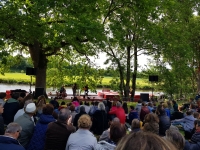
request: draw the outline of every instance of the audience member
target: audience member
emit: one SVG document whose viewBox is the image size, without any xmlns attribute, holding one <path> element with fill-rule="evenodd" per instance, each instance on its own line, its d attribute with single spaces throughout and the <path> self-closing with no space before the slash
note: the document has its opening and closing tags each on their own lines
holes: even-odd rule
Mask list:
<svg viewBox="0 0 200 150">
<path fill-rule="evenodd" d="M 122 108 L 124 109 L 126 115 L 127 113 L 128 115 L 128 109 L 127 102 L 123 102 Z"/>
<path fill-rule="evenodd" d="M 98 143 L 95 148 L 95 150 L 108 150 L 106 149 L 110 150 L 114 150 L 117 144 L 121 139 L 122 138 L 126 135 L 126 130 L 125 126 L 121 124 L 118 122 L 113 122 L 115 123 L 111 124 L 110 131 L 110 140 L 108 141 L 102 141 L 98 142 Z"/>
<path fill-rule="evenodd" d="M 88 114 L 85 112 L 85 107 L 84 106 L 80 106 L 80 111 L 77 115 L 76 113 L 73 124 L 76 128 L 77 130 L 78 128 L 78 121 L 80 117 L 84 114 Z"/>
<path fill-rule="evenodd" d="M 98 106 L 99 102 L 98 101 L 94 101 L 96 102 L 93 102 L 93 104 L 90 109 L 89 114 L 91 117 L 93 115 L 96 110 L 98 110 Z"/>
<path fill-rule="evenodd" d="M 134 108 L 134 106 L 130 106 L 130 112 L 128 116 L 128 120 L 127 118 L 128 121 L 126 121 L 130 124 L 131 124 L 133 119 L 138 119 L 139 117 L 138 118 L 138 113 Z"/>
<path fill-rule="evenodd" d="M 163 107 L 165 111 L 167 116 L 170 118 L 171 116 L 170 109 L 168 108 L 168 104 L 167 103 L 163 103 Z"/>
<path fill-rule="evenodd" d="M 144 102 L 143 101 L 140 113 L 140 120 L 143 122 L 145 116 L 151 112 L 149 110 L 146 103 Z"/>
<path fill-rule="evenodd" d="M 92 117 L 92 123 L 91 132 L 92 130 L 94 134 L 97 135 L 101 135 L 105 129 L 106 130 L 108 127 L 108 121 L 106 112 L 105 108 L 105 104 L 104 106 L 103 102 L 100 102 L 98 105 L 98 110 L 95 111 Z"/>
<path fill-rule="evenodd" d="M 5 103 L 5 101 L 4 100 L 6 96 L 6 93 L 0 92 L 0 102 L 2 105 L 3 107 Z"/>
<path fill-rule="evenodd" d="M 5 150 L 24 150 L 26 149 L 22 146 L 20 144 L 17 139 L 18 139 L 19 136 L 21 131 L 22 131 L 22 127 L 19 124 L 15 123 L 11 123 L 7 125 L 7 129 L 5 130 L 5 134 L 4 136 L 0 136 L 0 149 Z"/>
<path fill-rule="evenodd" d="M 140 120 L 140 114 L 142 106 L 142 100 L 138 100 L 138 104 L 136 106 L 136 108 L 135 108 L 138 113 L 139 116 L 138 116 Z"/>
<path fill-rule="evenodd" d="M 159 135 L 159 119 L 157 115 L 152 113 L 150 113 L 146 115 L 144 119 L 144 124 L 143 131 L 146 132 L 151 132 L 155 134 Z"/>
<path fill-rule="evenodd" d="M 126 135 L 118 144 L 115 150 L 178 150 L 171 143 L 167 141 L 155 134 L 148 132 L 140 132 L 142 131 Z"/>
<path fill-rule="evenodd" d="M 76 132 L 71 134 L 69 137 L 65 150 L 73 150 L 77 149 L 86 150 L 94 150 L 95 147 L 97 143 L 96 137 L 89 131 L 90 127 L 91 129 L 92 123 L 90 116 L 86 114 L 85 114 L 81 116 L 78 121 L 78 128 L 79 128 Z"/>
<path fill-rule="evenodd" d="M 174 145 L 174 147 L 178 148 L 176 149 L 179 150 L 183 150 L 185 145 L 185 139 L 181 133 L 177 130 L 175 130 L 171 128 L 170 127 L 167 131 L 166 129 L 166 136 L 164 138 L 168 141 Z"/>
<path fill-rule="evenodd" d="M 36 108 L 35 103 L 29 103 L 25 108 L 25 113 L 21 116 L 20 116 L 14 121 L 17 123 L 22 127 L 22 132 L 21 130 L 20 136 L 18 140 L 19 140 L 20 144 L 26 148 L 32 136 L 34 129 L 34 123 L 31 118 L 36 112 Z"/>
<path fill-rule="evenodd" d="M 4 104 L 0 103 L 0 135 L 4 135 L 4 121 L 2 115 L 2 114 L 4 110 L 3 105 Z"/>
<path fill-rule="evenodd" d="M 140 131 L 140 121 L 137 119 L 133 119 L 131 125 L 131 134 L 132 132 L 136 132 Z"/>
<path fill-rule="evenodd" d="M 154 108 L 153 109 L 153 105 L 152 102 L 149 102 L 148 104 L 148 108 L 150 112 L 151 113 L 152 113 Z"/>
<path fill-rule="evenodd" d="M 174 99 L 173 102 L 172 100 L 174 112 L 179 111 L 178 109 L 178 105 Z"/>
<path fill-rule="evenodd" d="M 51 122 L 55 121 L 54 117 L 52 116 L 54 109 L 52 104 L 48 104 L 43 107 L 42 113 L 39 120 L 38 121 L 35 128 L 34 129 L 33 135 L 28 146 L 26 150 L 44 150 L 45 140 L 45 136 L 48 124 Z"/>
<path fill-rule="evenodd" d="M 48 103 L 52 104 L 54 106 L 54 110 L 59 108 L 59 104 L 56 97 Z"/>
<path fill-rule="evenodd" d="M 26 107 L 29 103 L 33 103 L 33 101 L 31 100 L 26 100 L 24 104 L 24 107 L 23 108 L 18 110 L 14 117 L 14 121 L 19 117 L 23 115 L 25 113 L 25 109 Z M 33 116 L 32 119 L 34 122 Z"/>
<path fill-rule="evenodd" d="M 165 133 L 168 128 L 169 130 L 169 128 L 171 124 L 170 118 L 167 116 L 165 111 L 162 106 L 163 105 L 158 105 L 156 112 L 157 112 L 159 120 L 159 135 L 161 136 L 165 136 Z"/>
<path fill-rule="evenodd" d="M 71 111 L 72 121 L 73 124 L 74 120 L 74 119 L 77 114 L 77 112 L 75 110 L 75 105 L 73 104 L 71 104 L 71 107 L 70 105 L 69 110 Z"/>
<path fill-rule="evenodd" d="M 125 115 L 124 108 L 123 110 L 122 106 L 120 102 L 117 102 L 116 106 L 117 108 L 113 110 L 111 110 L 110 109 L 109 114 L 114 115 L 118 118 L 120 119 L 120 123 L 125 124 L 126 116 Z"/>
<path fill-rule="evenodd" d="M 183 127 L 184 131 L 186 131 L 191 132 L 193 128 L 194 122 L 196 119 L 195 117 L 194 119 L 193 112 L 189 110 L 186 112 L 186 116 L 184 118 L 175 120 L 171 123 L 174 125 L 181 125 Z"/>
<path fill-rule="evenodd" d="M 110 137 L 110 128 L 109 128 L 103 132 L 99 139 L 99 141 L 105 140 L 103 141 L 109 141 Z M 120 122 L 119 118 L 115 117 L 114 119 L 113 117 L 112 123 L 111 121 L 110 125 L 115 122 Z"/>
<path fill-rule="evenodd" d="M 72 124 L 71 121 L 72 117 L 70 115 L 70 110 L 66 109 L 68 108 L 65 108 L 61 109 L 58 115 L 58 120 L 54 122 L 49 123 L 47 128 L 45 142 L 45 150 L 65 150 L 65 147 L 69 137 L 71 133 L 75 131 L 75 129 Z"/>
<path fill-rule="evenodd" d="M 19 103 L 19 101 L 17 100 L 19 97 L 19 93 L 12 93 L 11 96 L 12 97 L 8 99 L 4 105 L 4 111 L 2 115 L 4 119 L 4 122 L 6 125 L 14 121 L 14 117 L 16 113 L 19 109 L 20 108 Z"/>
</svg>

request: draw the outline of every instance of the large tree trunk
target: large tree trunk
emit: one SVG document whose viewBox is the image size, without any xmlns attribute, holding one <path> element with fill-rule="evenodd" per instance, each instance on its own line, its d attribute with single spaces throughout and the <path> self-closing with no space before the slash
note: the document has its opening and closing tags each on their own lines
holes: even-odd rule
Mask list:
<svg viewBox="0 0 200 150">
<path fill-rule="evenodd" d="M 129 45 L 127 48 L 127 64 L 126 68 L 127 66 L 126 71 L 127 75 L 126 76 L 126 83 L 124 91 L 125 99 L 123 100 L 127 100 L 125 101 L 129 100 L 130 86 L 130 61 L 131 55 L 130 54 L 131 48 Z"/>
<path fill-rule="evenodd" d="M 136 80 L 137 76 L 138 62 L 137 50 L 137 46 L 135 46 L 134 49 L 134 70 L 132 76 L 132 84 L 131 99 L 133 102 L 134 98 L 136 87 Z"/>
<path fill-rule="evenodd" d="M 31 57 L 31 58 L 33 62 L 34 68 L 37 68 L 36 79 L 35 88 L 44 88 L 44 94 L 46 94 L 46 76 L 47 62 L 48 62 L 46 57 L 47 57 L 44 52 L 42 48 L 40 43 L 36 42 L 32 45 L 29 45 L 29 50 Z"/>
</svg>

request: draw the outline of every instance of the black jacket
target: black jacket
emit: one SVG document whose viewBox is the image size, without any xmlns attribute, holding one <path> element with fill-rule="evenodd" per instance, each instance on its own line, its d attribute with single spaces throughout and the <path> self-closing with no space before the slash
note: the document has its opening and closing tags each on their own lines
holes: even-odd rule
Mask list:
<svg viewBox="0 0 200 150">
<path fill-rule="evenodd" d="M 4 135 L 4 121 L 2 115 L 0 113 L 0 135 Z"/>
<path fill-rule="evenodd" d="M 91 130 L 92 130 L 94 134 L 99 135 L 101 135 L 105 129 L 106 130 L 108 127 L 108 121 L 106 112 L 102 110 L 96 110 L 94 114 L 93 113 L 92 121 L 92 125 Z"/>
<path fill-rule="evenodd" d="M 81 115 L 86 114 L 88 113 L 84 112 L 81 112 L 77 114 L 76 114 L 74 119 L 73 126 L 77 128 L 75 129 L 78 129 L 78 121 L 81 116 Z"/>
<path fill-rule="evenodd" d="M 166 114 L 163 114 L 158 116 L 159 118 L 159 135 L 161 136 L 165 136 L 165 131 L 170 128 L 171 123 L 170 119 Z"/>
</svg>

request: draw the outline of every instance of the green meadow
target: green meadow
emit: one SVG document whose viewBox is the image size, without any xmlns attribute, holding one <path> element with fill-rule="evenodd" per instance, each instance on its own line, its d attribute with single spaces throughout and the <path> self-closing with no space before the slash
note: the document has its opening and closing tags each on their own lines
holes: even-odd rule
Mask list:
<svg viewBox="0 0 200 150">
<path fill-rule="evenodd" d="M 6 83 L 11 84 L 15 83 L 20 84 L 29 84 L 30 80 L 30 76 L 29 76 L 24 73 L 5 73 L 4 75 L 0 75 L 0 83 Z M 137 88 L 138 89 L 144 90 L 149 89 L 151 89 L 151 85 L 148 81 L 147 79 L 137 78 L 136 82 Z M 102 81 L 102 86 L 105 86 L 110 85 L 110 81 L 112 80 L 112 77 L 104 77 Z M 33 76 L 33 81 L 34 83 L 35 79 Z"/>
</svg>

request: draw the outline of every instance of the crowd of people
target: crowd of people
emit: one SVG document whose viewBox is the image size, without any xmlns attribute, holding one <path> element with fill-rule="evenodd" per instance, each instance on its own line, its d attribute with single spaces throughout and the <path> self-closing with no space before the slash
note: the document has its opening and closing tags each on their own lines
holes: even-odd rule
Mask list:
<svg viewBox="0 0 200 150">
<path fill-rule="evenodd" d="M 177 101 L 155 102 L 148 102 L 139 100 L 136 106 L 130 105 L 124 101 L 111 101 L 108 99 L 101 102 L 95 101 L 90 102 L 86 101 L 80 101 L 76 96 L 67 104 L 63 101 L 60 105 L 56 98 L 53 99 L 47 103 L 45 96 L 41 95 L 35 102 L 31 94 L 21 98 L 19 93 L 12 93 L 10 98 L 5 101 L 5 96 L 0 92 L 0 149 L 5 150 L 80 150 L 142 150 L 200 150 L 200 100 L 196 100 L 190 99 L 187 106 L 178 106 Z"/>
</svg>

